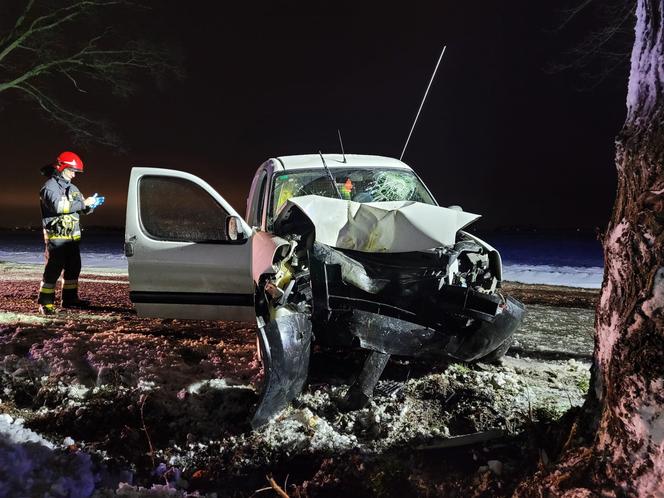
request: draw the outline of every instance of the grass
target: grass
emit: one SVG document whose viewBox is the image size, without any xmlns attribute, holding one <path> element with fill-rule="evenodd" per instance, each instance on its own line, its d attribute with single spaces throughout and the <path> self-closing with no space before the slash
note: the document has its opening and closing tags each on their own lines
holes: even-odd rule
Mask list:
<svg viewBox="0 0 664 498">
<path fill-rule="evenodd" d="M 579 390 L 583 393 L 587 393 L 589 392 L 590 384 L 590 377 L 589 375 L 587 376 L 583 376 L 578 378 L 576 382 L 576 385 Z"/>
</svg>

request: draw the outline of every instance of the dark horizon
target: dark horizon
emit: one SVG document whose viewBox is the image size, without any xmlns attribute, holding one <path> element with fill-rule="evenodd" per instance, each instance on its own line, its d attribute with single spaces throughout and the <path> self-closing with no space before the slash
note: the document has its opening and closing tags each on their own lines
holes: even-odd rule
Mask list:
<svg viewBox="0 0 664 498">
<path fill-rule="evenodd" d="M 84 225 L 123 226 L 129 170 L 134 165 L 182 169 L 202 177 L 227 198 L 241 215 L 253 172 L 266 158 L 282 155 L 339 151 L 336 129 L 341 128 L 346 152 L 399 156 L 442 45 L 449 46 L 403 161 L 415 169 L 442 205 L 456 204 L 483 216 L 479 228 L 532 227 L 543 230 L 602 228 L 608 220 L 615 194 L 614 140 L 624 120 L 627 74 L 623 71 L 591 91 L 577 91 L 588 83 L 572 71 L 550 74 L 543 69 L 562 58 L 577 42 L 578 35 L 598 21 L 590 16 L 574 22 L 571 31 L 555 31 L 562 16 L 560 9 L 521 1 L 505 6 L 460 6 L 446 3 L 426 8 L 411 6 L 409 10 L 338 4 L 223 6 L 207 1 L 192 8 L 174 0 L 155 3 L 152 19 L 145 28 L 145 35 L 182 48 L 187 76 L 183 81 L 164 81 L 157 87 L 145 80 L 141 91 L 128 100 L 117 100 L 95 88 L 84 103 L 94 112 L 109 117 L 123 137 L 128 152 L 119 153 L 102 146 L 76 147 L 62 129 L 47 121 L 13 93 L 4 92 L 0 143 L 13 172 L 0 202 L 1 224 L 10 227 L 39 225 L 38 191 L 43 181 L 38 169 L 64 149 L 79 151 L 87 170 L 74 181 L 87 196 L 99 191 L 108 201 Z"/>
</svg>

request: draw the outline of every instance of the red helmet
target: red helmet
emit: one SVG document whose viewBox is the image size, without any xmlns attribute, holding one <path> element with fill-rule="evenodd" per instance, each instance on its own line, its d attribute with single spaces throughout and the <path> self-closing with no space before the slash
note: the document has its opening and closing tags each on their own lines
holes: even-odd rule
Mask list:
<svg viewBox="0 0 664 498">
<path fill-rule="evenodd" d="M 68 151 L 64 151 L 58 156 L 56 161 L 55 166 L 56 171 L 61 172 L 65 169 L 69 168 L 77 172 L 83 172 L 84 166 L 82 161 L 76 153 Z"/>
</svg>

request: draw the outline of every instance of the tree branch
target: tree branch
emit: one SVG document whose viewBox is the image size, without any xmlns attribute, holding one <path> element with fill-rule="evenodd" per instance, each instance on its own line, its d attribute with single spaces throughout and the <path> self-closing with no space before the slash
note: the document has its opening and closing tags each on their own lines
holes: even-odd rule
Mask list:
<svg viewBox="0 0 664 498">
<path fill-rule="evenodd" d="M 122 0 L 82 0 L 67 6 L 63 7 L 43 16 L 38 17 L 32 22 L 28 31 L 36 32 L 40 30 L 51 29 L 67 21 L 65 19 L 70 17 L 79 15 L 87 9 L 97 7 L 104 7 L 124 4 L 128 3 Z"/>
<path fill-rule="evenodd" d="M 635 3 L 633 0 L 612 0 L 608 2 L 594 3 L 590 0 L 577 0 L 577 6 L 568 10 L 563 21 L 554 32 L 559 32 L 583 11 L 592 10 L 588 15 L 601 17 L 603 27 L 591 31 L 582 37 L 573 49 L 567 51 L 563 61 L 548 64 L 545 70 L 551 73 L 556 73 L 572 69 L 581 74 L 582 78 L 590 82 L 590 86 L 582 85 L 582 89 L 590 90 L 595 88 L 615 72 L 627 67 L 630 52 L 621 50 L 631 45 L 627 41 L 632 35 L 632 31 L 625 26 L 633 19 Z M 587 8 L 591 5 L 595 6 L 591 9 Z"/>
<path fill-rule="evenodd" d="M 79 87 L 78 83 L 74 77 L 70 75 L 67 71 L 63 69 L 61 72 L 63 74 L 71 81 L 77 91 L 84 93 L 87 93 L 87 91 Z"/>
<path fill-rule="evenodd" d="M 172 52 L 140 41 L 122 42 L 121 30 L 108 28 L 96 36 L 77 35 L 88 31 L 75 29 L 83 23 L 88 14 L 96 15 L 112 6 L 143 7 L 131 0 L 66 0 L 60 3 L 63 7 L 52 7 L 51 11 L 36 11 L 39 4 L 36 0 L 23 0 L 27 4 L 0 43 L 0 94 L 5 91 L 15 89 L 25 98 L 35 104 L 48 118 L 69 130 L 77 140 L 93 141 L 112 146 L 118 145 L 118 139 L 111 134 L 104 121 L 87 118 L 85 114 L 70 110 L 56 96 L 63 87 L 74 95 L 95 90 L 102 84 L 117 96 L 128 96 L 134 89 L 132 76 L 138 72 L 144 71 L 154 76 L 163 73 L 172 73 L 180 77 L 180 67 Z"/>
<path fill-rule="evenodd" d="M 9 30 L 5 36 L 0 41 L 0 46 L 4 45 L 11 37 L 21 26 L 24 22 L 31 9 L 33 5 L 35 0 L 29 0 L 25 7 L 23 11 L 19 16 L 16 21 L 13 28 Z"/>
<path fill-rule="evenodd" d="M 595 55 L 610 41 L 620 32 L 622 27 L 627 21 L 631 21 L 634 12 L 634 8 L 626 7 L 621 13 L 621 18 L 612 26 L 594 36 L 589 38 L 584 47 L 576 51 L 581 54 L 576 61 L 576 65 L 583 65 L 585 60 Z"/>
<path fill-rule="evenodd" d="M 116 139 L 108 133 L 104 131 L 105 126 L 103 122 L 90 119 L 80 114 L 67 110 L 51 98 L 32 85 L 26 84 L 24 85 L 19 85 L 14 88 L 23 92 L 39 105 L 39 106 L 51 119 L 69 129 L 77 141 L 96 141 L 101 144 L 115 147 L 119 145 Z M 99 135 L 93 131 L 98 128 L 104 132 Z"/>
<path fill-rule="evenodd" d="M 28 38 L 37 33 L 53 29 L 60 24 L 67 22 L 75 18 L 79 13 L 73 13 L 49 25 L 38 28 L 31 28 L 16 38 L 3 49 L 0 53 L 0 62 L 4 59 L 18 47 L 22 45 Z"/>
<path fill-rule="evenodd" d="M 23 12 L 19 17 L 16 22 L 13 30 L 15 31 L 19 29 L 25 20 L 31 9 L 34 4 L 34 0 L 29 0 Z"/>
<path fill-rule="evenodd" d="M 22 26 L 31 10 L 35 0 L 29 0 L 20 16 L 17 19 L 12 30 L 8 33 L 8 37 L 9 36 L 14 33 Z"/>
<path fill-rule="evenodd" d="M 39 64 L 34 66 L 12 80 L 4 83 L 0 83 L 0 93 L 21 84 L 42 74 L 50 72 L 53 68 L 59 68 L 61 72 L 70 68 L 84 68 L 94 73 L 101 79 L 108 81 L 113 81 L 110 74 L 104 74 L 114 67 L 131 67 L 141 69 L 157 69 L 168 70 L 177 72 L 177 68 L 167 63 L 163 55 L 157 51 L 137 48 L 132 48 L 117 50 L 93 50 L 101 36 L 90 39 L 86 46 L 71 56 Z"/>
<path fill-rule="evenodd" d="M 127 3 L 120 0 L 106 1 L 85 0 L 62 8 L 33 20 L 28 29 L 11 41 L 11 34 L 7 40 L 8 44 L 0 53 L 0 62 L 11 53 L 20 45 L 30 38 L 39 33 L 54 30 L 59 26 L 68 22 L 72 21 L 86 10 L 93 7 L 105 7 Z"/>
<path fill-rule="evenodd" d="M 559 25 L 555 31 L 561 31 L 574 19 L 594 0 L 585 0 L 577 6 L 566 11 L 566 18 Z"/>
</svg>

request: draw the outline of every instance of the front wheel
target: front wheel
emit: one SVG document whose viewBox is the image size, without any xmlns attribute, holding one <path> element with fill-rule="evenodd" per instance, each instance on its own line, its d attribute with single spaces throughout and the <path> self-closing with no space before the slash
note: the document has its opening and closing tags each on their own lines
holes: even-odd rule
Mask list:
<svg viewBox="0 0 664 498">
<path fill-rule="evenodd" d="M 512 337 L 507 338 L 504 342 L 493 351 L 483 357 L 479 358 L 477 362 L 492 364 L 499 363 L 502 358 L 513 344 L 514 340 L 514 336 L 510 336 Z"/>
</svg>

